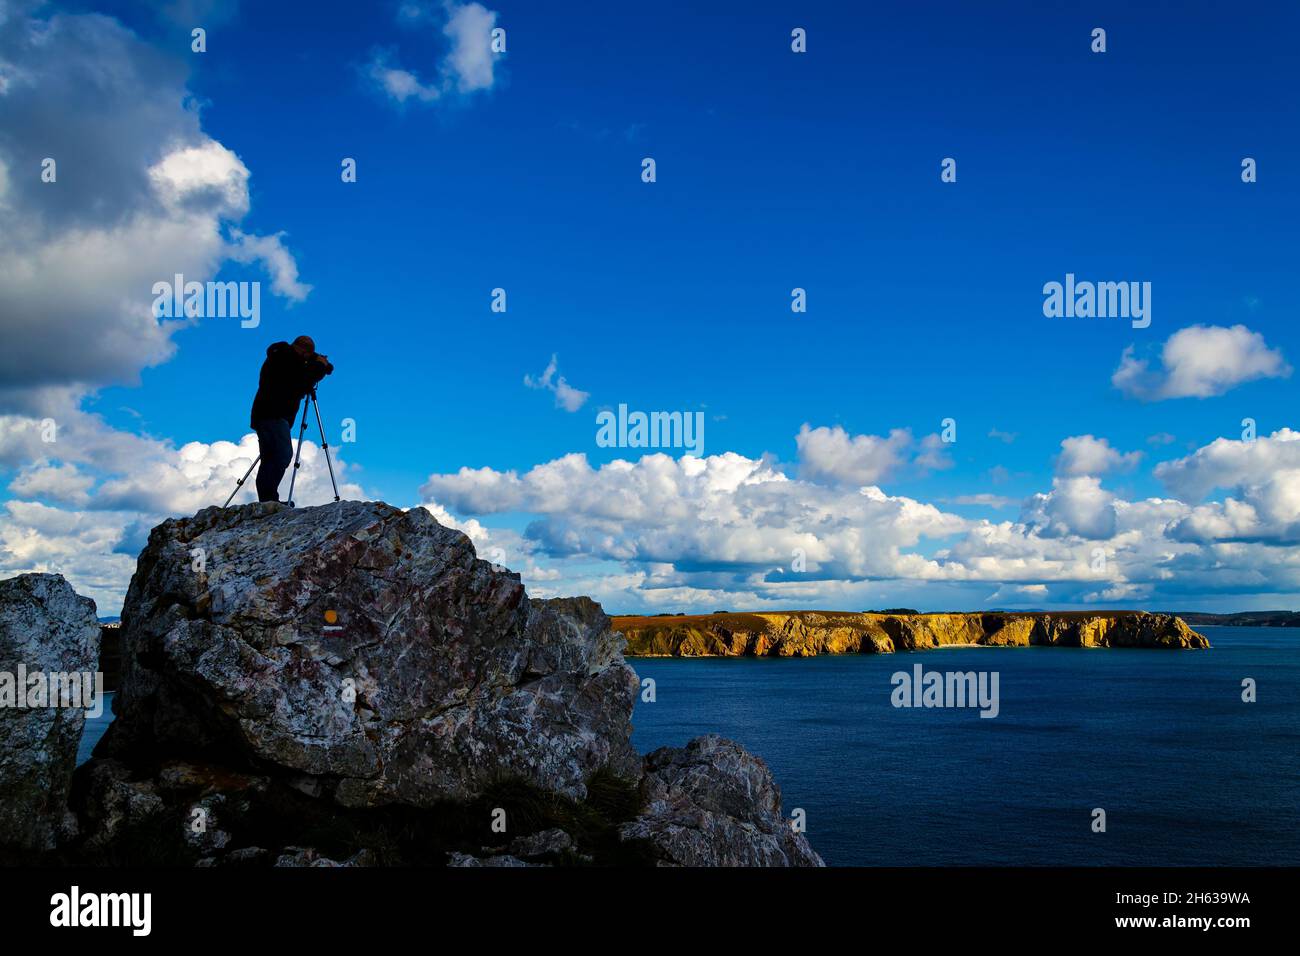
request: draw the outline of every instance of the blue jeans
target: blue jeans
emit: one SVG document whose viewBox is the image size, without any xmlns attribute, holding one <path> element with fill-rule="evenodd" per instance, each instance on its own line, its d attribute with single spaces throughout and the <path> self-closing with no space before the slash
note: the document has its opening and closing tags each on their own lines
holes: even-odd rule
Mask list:
<svg viewBox="0 0 1300 956">
<path fill-rule="evenodd" d="M 292 424 L 282 418 L 260 420 L 254 423 L 254 429 L 258 437 L 261 460 L 256 479 L 256 485 L 259 501 L 278 501 L 278 486 L 293 457 L 293 451 L 290 433 Z"/>
</svg>

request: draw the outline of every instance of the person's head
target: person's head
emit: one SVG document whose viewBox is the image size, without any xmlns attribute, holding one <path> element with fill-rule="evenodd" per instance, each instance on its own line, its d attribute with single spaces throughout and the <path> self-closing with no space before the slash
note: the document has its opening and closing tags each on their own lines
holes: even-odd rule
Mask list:
<svg viewBox="0 0 1300 956">
<path fill-rule="evenodd" d="M 315 348 L 313 339 L 305 335 L 300 335 L 292 343 L 293 348 L 302 358 L 308 358 L 315 354 Z"/>
</svg>

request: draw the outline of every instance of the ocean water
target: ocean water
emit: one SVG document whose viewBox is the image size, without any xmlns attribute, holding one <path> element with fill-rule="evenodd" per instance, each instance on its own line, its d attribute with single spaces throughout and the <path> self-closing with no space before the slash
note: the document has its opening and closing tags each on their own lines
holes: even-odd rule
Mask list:
<svg viewBox="0 0 1300 956">
<path fill-rule="evenodd" d="M 1094 650 L 1055 648 L 960 648 L 904 654 L 831 656 L 801 659 L 631 659 L 639 675 L 656 681 L 656 702 L 636 704 L 633 741 L 642 753 L 712 731 L 735 739 L 766 760 L 781 788 L 785 810 L 804 808 L 811 844 L 832 865 L 1300 865 L 1300 629 L 1203 627 L 1214 648 L 1208 651 Z M 972 709 L 896 709 L 890 704 L 892 674 L 921 663 L 926 671 L 997 671 L 1001 713 L 988 720 Z M 107 703 L 102 718 L 87 721 L 78 760 L 85 761 L 112 718 Z M 1242 703 L 1241 681 L 1249 676 L 1257 683 L 1258 702 Z M 1106 810 L 1106 833 L 1091 832 L 1093 808 Z"/>
<path fill-rule="evenodd" d="M 86 717 L 82 737 L 79 743 L 77 761 L 78 766 L 90 758 L 94 748 L 107 729 L 113 718 L 112 708 L 112 701 L 115 696 L 115 692 L 105 692 L 102 713 L 98 718 Z"/>
<path fill-rule="evenodd" d="M 632 659 L 637 674 L 656 682 L 656 702 L 636 704 L 633 741 L 643 752 L 713 731 L 734 739 L 765 759 L 782 791 L 784 810 L 805 809 L 810 843 L 832 865 L 1300 865 L 1300 629 L 1203 627 L 1214 648 L 1207 651 L 1037 648 L 958 648 L 905 654 L 834 656 L 799 659 Z M 893 708 L 891 675 L 920 663 L 928 671 L 997 671 L 1001 714 L 981 719 L 975 709 Z M 1256 680 L 1258 702 L 1242 702 L 1242 679 Z M 1106 833 L 1092 833 L 1093 808 L 1106 811 Z"/>
</svg>

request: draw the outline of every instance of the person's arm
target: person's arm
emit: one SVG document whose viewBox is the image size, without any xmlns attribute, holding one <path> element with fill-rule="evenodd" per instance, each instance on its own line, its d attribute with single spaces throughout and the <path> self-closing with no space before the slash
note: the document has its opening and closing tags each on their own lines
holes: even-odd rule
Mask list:
<svg viewBox="0 0 1300 956">
<path fill-rule="evenodd" d="M 332 373 L 334 369 L 332 365 L 328 360 L 326 356 L 320 355 L 316 355 L 308 362 L 307 369 L 307 373 L 311 384 L 314 385 L 328 375 Z"/>
<path fill-rule="evenodd" d="M 309 391 L 321 380 L 327 375 L 332 373 L 333 367 L 325 356 L 315 355 L 300 367 L 300 373 L 301 389 L 304 394 Z"/>
</svg>

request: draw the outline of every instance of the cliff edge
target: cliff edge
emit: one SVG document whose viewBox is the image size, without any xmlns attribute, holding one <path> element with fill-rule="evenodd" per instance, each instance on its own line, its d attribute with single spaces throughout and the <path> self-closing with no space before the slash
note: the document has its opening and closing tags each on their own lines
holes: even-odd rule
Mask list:
<svg viewBox="0 0 1300 956">
<path fill-rule="evenodd" d="M 1090 612 L 908 614 L 796 611 L 775 613 L 721 613 L 686 616 L 615 616 L 612 623 L 627 639 L 627 653 L 632 657 L 769 656 L 810 656 L 822 654 L 889 653 L 947 646 L 1029 646 L 1197 649 L 1210 647 L 1208 640 L 1174 615 L 1132 611 Z"/>
</svg>

